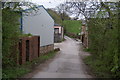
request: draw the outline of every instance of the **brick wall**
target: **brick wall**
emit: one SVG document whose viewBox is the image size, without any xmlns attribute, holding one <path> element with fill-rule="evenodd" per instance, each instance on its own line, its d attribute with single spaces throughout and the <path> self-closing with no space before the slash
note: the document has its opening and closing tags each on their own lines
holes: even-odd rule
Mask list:
<svg viewBox="0 0 120 80">
<path fill-rule="evenodd" d="M 30 37 L 21 37 L 19 43 L 19 53 L 18 57 L 17 64 L 24 64 L 28 61 L 32 61 L 33 59 L 37 58 L 42 54 L 44 54 L 54 50 L 54 44 L 52 44 L 40 47 L 40 37 L 38 36 L 32 36 Z"/>
<path fill-rule="evenodd" d="M 19 53 L 18 60 L 18 64 L 23 64 L 27 62 L 25 61 L 31 61 L 36 58 L 39 57 L 39 51 L 40 53 L 39 48 L 40 42 L 39 44 L 40 40 L 39 42 L 40 38 L 39 36 L 32 36 L 30 37 L 22 37 L 20 38 L 19 47 Z"/>
</svg>

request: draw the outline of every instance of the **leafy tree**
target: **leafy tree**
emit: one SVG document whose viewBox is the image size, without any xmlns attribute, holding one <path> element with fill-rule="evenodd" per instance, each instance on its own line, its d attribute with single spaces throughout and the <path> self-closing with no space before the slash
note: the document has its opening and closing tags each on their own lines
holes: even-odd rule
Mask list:
<svg viewBox="0 0 120 80">
<path fill-rule="evenodd" d="M 14 67 L 16 66 L 18 54 L 19 54 L 18 49 L 19 38 L 21 34 L 20 31 L 19 26 L 20 28 L 20 14 L 23 9 L 22 6 L 27 6 L 25 7 L 36 9 L 36 5 L 32 4 L 34 3 L 26 2 L 2 2 L 1 5 L 2 3 L 2 8 L 1 6 L 2 12 L 2 50 L 3 58 L 2 56 L 3 65 L 2 63 L 3 68 L 10 67 Z"/>
<path fill-rule="evenodd" d="M 3 68 L 5 68 L 11 66 L 15 66 L 16 64 L 18 52 L 17 45 L 18 47 L 17 43 L 18 44 L 20 32 L 19 27 L 20 26 L 19 21 L 19 16 L 20 18 L 19 12 L 16 12 L 12 11 L 8 8 L 7 8 L 3 10 L 2 11 L 2 42 L 3 40 L 2 45 L 2 49 L 3 59 L 2 57 L 3 61 L 2 59 L 3 63 L 2 61 Z"/>
<path fill-rule="evenodd" d="M 95 60 L 98 62 L 93 63 L 96 67 L 99 73 L 100 72 L 104 72 L 105 74 L 109 74 L 109 76 L 108 75 L 104 76 L 106 75 L 102 75 L 100 76 L 106 77 L 116 77 L 114 78 L 120 77 L 120 73 L 119 68 L 120 68 L 120 64 L 119 60 L 120 60 L 119 54 L 119 50 L 118 47 L 119 49 L 118 43 L 119 45 L 119 39 L 118 41 L 119 37 L 118 32 L 119 25 L 118 23 L 119 19 L 118 12 L 119 8 L 118 4 L 120 3 L 107 3 L 101 2 L 101 10 L 98 12 L 97 17 L 98 18 L 91 18 L 88 23 L 89 31 L 89 47 L 92 53 L 94 53 L 92 57 L 97 59 Z M 107 17 L 105 14 L 103 13 L 107 13 Z M 99 66 L 96 65 L 101 65 Z"/>
</svg>

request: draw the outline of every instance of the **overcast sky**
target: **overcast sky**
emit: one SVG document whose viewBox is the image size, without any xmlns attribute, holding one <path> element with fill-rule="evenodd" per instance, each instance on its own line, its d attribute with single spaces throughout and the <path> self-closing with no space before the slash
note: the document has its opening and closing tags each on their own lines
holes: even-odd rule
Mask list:
<svg viewBox="0 0 120 80">
<path fill-rule="evenodd" d="M 54 8 L 60 4 L 66 2 L 66 1 L 70 1 L 71 2 L 71 1 L 78 1 L 79 2 L 79 1 L 84 1 L 84 0 L 27 0 L 33 3 L 39 4 L 38 5 L 43 5 L 45 8 Z M 119 0 L 114 0 L 114 1 L 113 0 L 108 0 L 108 1 L 112 1 L 113 3 L 114 1 L 119 1 Z M 79 18 L 85 18 L 82 15 L 79 16 Z M 70 17 L 75 17 L 75 15 L 71 15 L 71 16 L 69 15 Z M 99 0 L 92 0 L 92 1 L 99 1 Z M 87 0 L 87 1 L 91 1 L 91 0 Z M 104 0 L 101 1 L 104 1 Z M 105 1 L 106 2 L 106 0 Z M 86 1 L 86 0 L 85 0 Z"/>
<path fill-rule="evenodd" d="M 46 8 L 54 8 L 60 4 L 60 3 L 64 3 L 66 1 L 71 1 L 69 2 L 75 1 L 79 1 L 77 2 L 84 1 L 101 1 L 99 0 L 27 0 L 37 4 L 42 5 Z M 106 2 L 107 1 L 113 2 L 116 1 L 120 1 L 120 0 L 101 0 Z"/>
<path fill-rule="evenodd" d="M 69 0 L 28 0 L 31 2 L 35 3 L 39 5 L 42 5 L 46 8 L 54 8 L 60 4 L 65 2 L 66 1 L 71 1 Z M 75 17 L 74 13 L 73 15 L 68 15 L 72 18 L 73 17 Z M 81 15 L 78 17 L 83 18 L 85 18 Z"/>
<path fill-rule="evenodd" d="M 31 2 L 41 5 L 42 5 L 46 8 L 54 8 L 60 4 L 60 3 L 64 3 L 66 1 L 64 0 L 31 0 Z"/>
</svg>

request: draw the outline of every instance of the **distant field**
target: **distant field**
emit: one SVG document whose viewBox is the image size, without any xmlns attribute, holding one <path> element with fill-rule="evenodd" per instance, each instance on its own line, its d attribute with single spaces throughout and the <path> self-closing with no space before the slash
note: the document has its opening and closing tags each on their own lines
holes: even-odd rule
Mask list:
<svg viewBox="0 0 120 80">
<path fill-rule="evenodd" d="M 75 34 L 80 33 L 81 29 L 81 21 L 73 20 L 65 20 L 63 23 L 65 28 L 67 32 L 74 33 Z"/>
</svg>

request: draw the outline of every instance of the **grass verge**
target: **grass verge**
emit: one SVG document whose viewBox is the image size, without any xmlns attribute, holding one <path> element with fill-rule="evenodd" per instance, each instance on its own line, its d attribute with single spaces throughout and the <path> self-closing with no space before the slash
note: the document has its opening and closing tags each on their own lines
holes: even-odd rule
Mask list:
<svg viewBox="0 0 120 80">
<path fill-rule="evenodd" d="M 85 64 L 89 66 L 91 71 L 95 77 L 100 78 L 111 78 L 112 76 L 112 75 L 109 70 L 110 69 L 109 65 L 105 65 L 106 62 L 107 64 L 107 61 L 103 61 L 97 57 L 93 55 L 89 56 L 84 59 Z"/>
<path fill-rule="evenodd" d="M 90 52 L 90 49 L 88 48 L 84 48 L 83 51 L 88 52 Z"/>
<path fill-rule="evenodd" d="M 5 78 L 17 78 L 22 76 L 32 71 L 34 67 L 40 64 L 41 63 L 45 62 L 45 61 L 50 59 L 54 57 L 56 55 L 57 51 L 52 51 L 48 53 L 40 56 L 41 57 L 37 58 L 30 62 L 27 62 L 27 63 L 23 65 L 19 65 L 16 67 L 10 67 L 6 69 L 3 70 L 2 77 Z"/>
</svg>

